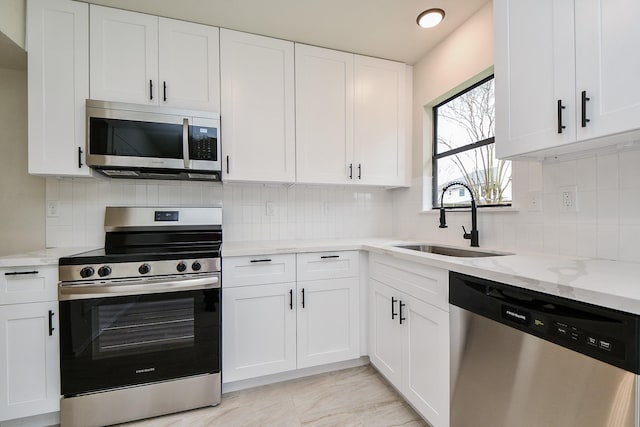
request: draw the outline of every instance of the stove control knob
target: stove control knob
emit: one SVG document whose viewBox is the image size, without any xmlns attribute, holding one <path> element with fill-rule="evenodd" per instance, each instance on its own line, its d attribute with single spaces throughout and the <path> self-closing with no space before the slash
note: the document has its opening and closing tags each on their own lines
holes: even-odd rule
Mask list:
<svg viewBox="0 0 640 427">
<path fill-rule="evenodd" d="M 194 261 L 192 265 L 192 270 L 195 271 L 199 271 L 201 269 L 201 265 L 198 261 Z"/>
<path fill-rule="evenodd" d="M 179 262 L 176 268 L 178 272 L 184 272 L 187 268 L 186 264 L 183 262 Z"/>
<path fill-rule="evenodd" d="M 146 274 L 150 272 L 151 268 L 149 264 L 146 263 L 141 265 L 140 266 L 138 270 L 140 274 Z"/>
<path fill-rule="evenodd" d="M 95 272 L 94 268 L 89 266 L 85 266 L 87 267 L 83 267 L 80 272 L 80 276 L 83 278 L 88 278 L 92 276 Z"/>
<path fill-rule="evenodd" d="M 110 275 L 112 272 L 112 270 L 110 266 L 105 266 L 107 265 L 100 267 L 98 270 L 98 274 L 100 277 L 104 277 Z"/>
</svg>

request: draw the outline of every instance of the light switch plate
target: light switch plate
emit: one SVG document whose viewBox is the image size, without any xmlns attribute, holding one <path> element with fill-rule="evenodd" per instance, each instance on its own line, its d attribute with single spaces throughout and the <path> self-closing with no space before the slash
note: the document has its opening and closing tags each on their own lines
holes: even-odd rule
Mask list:
<svg viewBox="0 0 640 427">
<path fill-rule="evenodd" d="M 47 217 L 51 218 L 55 218 L 59 217 L 59 201 L 47 201 Z"/>
</svg>

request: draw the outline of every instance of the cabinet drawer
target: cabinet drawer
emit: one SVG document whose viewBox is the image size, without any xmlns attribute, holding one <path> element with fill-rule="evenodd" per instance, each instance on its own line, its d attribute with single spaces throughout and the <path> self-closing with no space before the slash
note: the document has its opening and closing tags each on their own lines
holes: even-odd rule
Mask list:
<svg viewBox="0 0 640 427">
<path fill-rule="evenodd" d="M 58 269 L 57 265 L 35 265 L 33 266 L 9 267 L 0 269 L 0 305 L 20 303 L 25 303 L 49 301 L 57 301 L 57 295 Z"/>
<path fill-rule="evenodd" d="M 292 282 L 296 282 L 295 254 L 268 254 L 266 255 L 239 257 L 225 257 L 222 261 L 222 279 L 223 287 L 243 286 L 252 285 Z"/>
<path fill-rule="evenodd" d="M 448 271 L 446 270 L 404 260 L 389 256 L 372 255 L 369 262 L 369 266 L 370 278 L 391 286 L 411 296 L 440 308 L 448 312 L 449 310 L 448 297 Z"/>
<path fill-rule="evenodd" d="M 336 251 L 334 252 L 325 252 L 303 253 L 297 255 L 297 273 L 298 281 L 311 280 L 317 280 L 339 278 L 355 277 L 359 275 L 359 251 Z"/>
</svg>

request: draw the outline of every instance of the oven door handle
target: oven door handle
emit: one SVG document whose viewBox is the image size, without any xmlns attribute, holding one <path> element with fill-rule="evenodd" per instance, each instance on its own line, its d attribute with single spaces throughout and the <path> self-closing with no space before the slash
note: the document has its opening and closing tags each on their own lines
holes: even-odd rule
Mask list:
<svg viewBox="0 0 640 427">
<path fill-rule="evenodd" d="M 99 298 L 132 295 L 144 295 L 148 294 L 220 288 L 220 276 L 217 274 L 210 276 L 186 279 L 175 278 L 170 280 L 156 281 L 148 281 L 131 283 L 123 282 L 114 282 L 94 284 L 68 284 L 60 285 L 58 289 L 59 301 L 69 300 Z"/>
</svg>

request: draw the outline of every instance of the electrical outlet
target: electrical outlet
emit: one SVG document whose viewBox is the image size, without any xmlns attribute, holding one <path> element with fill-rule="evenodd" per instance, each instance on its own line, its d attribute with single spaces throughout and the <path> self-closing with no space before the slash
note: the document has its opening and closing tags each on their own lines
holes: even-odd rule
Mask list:
<svg viewBox="0 0 640 427">
<path fill-rule="evenodd" d="M 560 212 L 578 212 L 577 187 L 560 187 Z"/>
<path fill-rule="evenodd" d="M 538 212 L 542 210 L 542 195 L 540 190 L 532 190 L 527 192 L 527 210 L 530 212 Z"/>
<path fill-rule="evenodd" d="M 265 204 L 265 215 L 268 216 L 274 216 L 275 214 L 275 204 L 272 202 L 271 201 L 267 201 Z"/>
<path fill-rule="evenodd" d="M 57 218 L 59 215 L 59 201 L 48 201 L 47 204 L 47 217 L 52 218 Z"/>
</svg>

